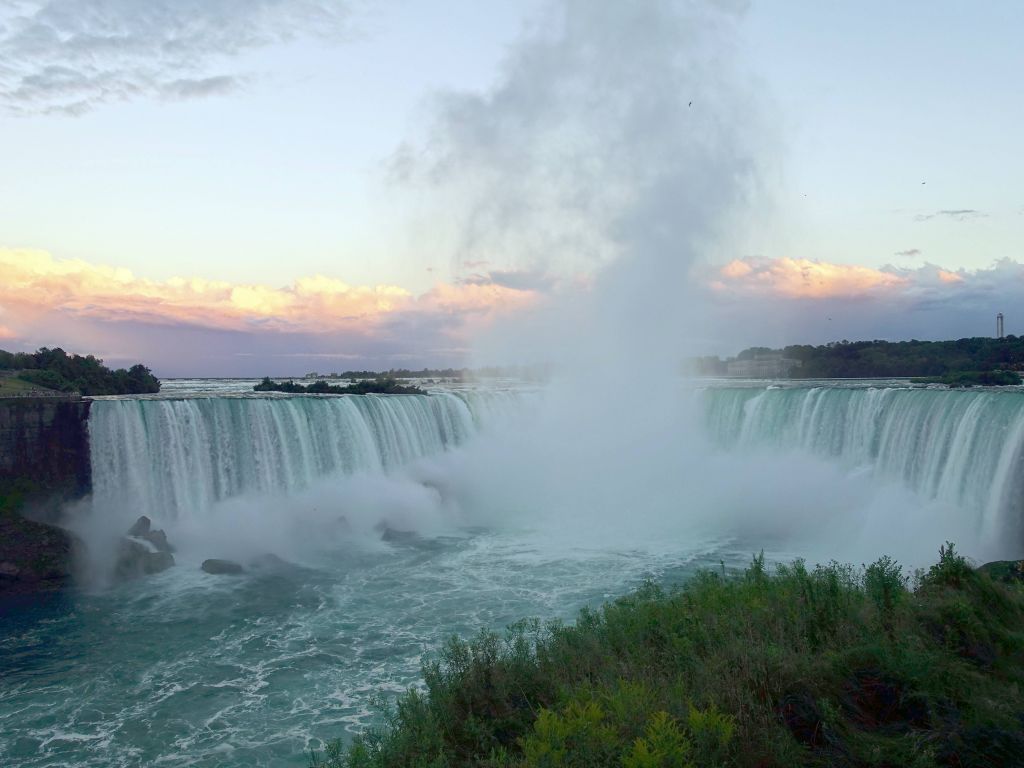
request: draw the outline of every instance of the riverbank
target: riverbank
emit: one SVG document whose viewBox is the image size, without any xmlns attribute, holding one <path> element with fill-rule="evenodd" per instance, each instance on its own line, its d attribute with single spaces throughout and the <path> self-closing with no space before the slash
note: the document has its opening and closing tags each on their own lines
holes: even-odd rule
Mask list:
<svg viewBox="0 0 1024 768">
<path fill-rule="evenodd" d="M 908 583 L 898 565 L 886 557 L 861 570 L 836 564 L 808 570 L 801 561 L 770 572 L 760 557 L 738 578 L 706 571 L 675 591 L 650 585 L 597 611 L 584 611 L 573 626 L 520 623 L 502 637 L 485 632 L 468 641 L 453 639 L 424 671 L 425 691 L 408 693 L 388 712 L 383 728 L 365 734 L 346 750 L 336 743 L 310 765 L 355 768 L 378 766 L 646 766 L 913 766 L 1024 766 L 1024 596 L 1019 567 L 974 569 L 949 546 L 937 564 Z"/>
</svg>

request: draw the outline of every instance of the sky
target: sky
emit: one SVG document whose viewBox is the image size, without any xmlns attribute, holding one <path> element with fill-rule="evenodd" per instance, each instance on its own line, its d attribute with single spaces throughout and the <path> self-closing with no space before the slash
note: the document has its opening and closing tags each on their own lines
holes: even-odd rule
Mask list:
<svg viewBox="0 0 1024 768">
<path fill-rule="evenodd" d="M 1024 5 L 1016 1 L 861 3 L 703 1 L 463 0 L 8 0 L 0 6 L 0 346 L 15 350 L 57 345 L 120 365 L 144 360 L 159 376 L 301 374 L 307 371 L 523 362 L 560 353 L 537 341 L 539 318 L 559 324 L 581 302 L 629 307 L 626 296 L 657 309 L 675 302 L 702 308 L 686 317 L 667 312 L 681 343 L 659 354 L 732 354 L 746 346 L 873 338 L 944 338 L 991 334 L 1000 310 L 1008 333 L 1024 333 L 1024 155 L 1021 151 Z M 532 340 L 508 343 L 519 328 L 534 328 Z"/>
</svg>

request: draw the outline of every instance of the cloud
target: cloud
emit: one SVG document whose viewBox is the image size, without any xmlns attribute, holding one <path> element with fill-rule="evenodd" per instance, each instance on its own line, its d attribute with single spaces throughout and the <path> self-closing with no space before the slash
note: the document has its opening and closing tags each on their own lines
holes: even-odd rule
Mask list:
<svg viewBox="0 0 1024 768">
<path fill-rule="evenodd" d="M 564 310 L 589 300 L 607 301 L 590 281 L 548 281 L 541 276 L 478 275 L 456 284 L 439 283 L 418 296 L 398 286 L 354 286 L 331 276 L 303 276 L 285 287 L 215 281 L 182 277 L 156 281 L 137 277 L 128 270 L 76 260 L 56 259 L 44 251 L 0 249 L 0 303 L 4 308 L 0 338 L 21 348 L 45 345 L 98 354 L 119 365 L 143 360 L 161 375 L 295 375 L 319 369 L 465 365 L 472 340 L 498 322 L 546 326 L 567 320 Z M 1024 264 L 1007 259 L 981 270 L 949 270 L 930 263 L 911 269 L 893 267 L 876 268 L 796 258 L 770 260 L 750 257 L 698 273 L 697 289 L 687 295 L 704 297 L 705 315 L 696 339 L 709 354 L 760 344 L 818 343 L 846 338 L 953 338 L 990 333 L 995 312 L 1005 312 L 1008 333 L 1024 333 L 1024 317 L 1013 316 L 1012 307 L 1024 305 Z"/>
<path fill-rule="evenodd" d="M 1014 316 L 1012 307 L 1024 305 L 1024 263 L 1006 258 L 980 270 L 952 270 L 930 263 L 914 268 L 884 267 L 880 269 L 799 259 L 747 260 L 727 264 L 706 277 L 715 297 L 704 348 L 709 353 L 727 353 L 752 345 L 776 346 L 797 343 L 822 343 L 844 339 L 944 339 L 993 334 L 995 313 L 1005 312 L 1008 333 L 1024 333 L 1024 315 Z"/>
<path fill-rule="evenodd" d="M 921 255 L 922 251 L 917 248 L 912 248 L 907 250 L 899 251 L 895 252 L 894 255 L 900 257 L 913 258 Z"/>
<path fill-rule="evenodd" d="M 226 94 L 241 87 L 242 79 L 236 76 L 221 75 L 197 79 L 178 79 L 160 86 L 160 96 L 171 99 L 187 99 Z"/>
<path fill-rule="evenodd" d="M 771 294 L 792 298 L 818 298 L 859 296 L 891 290 L 905 283 L 908 278 L 892 272 L 854 265 L 837 264 L 807 259 L 781 258 L 773 260 L 745 259 L 735 260 L 719 269 L 719 279 L 712 283 L 718 291 Z"/>
<path fill-rule="evenodd" d="M 244 52 L 306 36 L 337 40 L 348 33 L 351 13 L 347 1 L 337 0 L 19 0 L 0 10 L 0 107 L 16 114 L 55 113 L 78 116 L 102 104 L 139 98 L 188 99 L 220 95 L 237 90 L 250 76 L 234 71 L 230 60 Z"/>
<path fill-rule="evenodd" d="M 944 218 L 948 220 L 961 221 L 987 217 L 987 214 L 974 209 L 946 209 L 927 214 L 919 214 L 914 217 L 915 221 L 921 222 L 939 218 Z"/>
<path fill-rule="evenodd" d="M 156 328 L 187 329 L 237 337 L 320 339 L 315 346 L 324 346 L 325 339 L 357 345 L 362 351 L 343 354 L 419 354 L 425 349 L 462 347 L 468 334 L 493 320 L 499 314 L 528 307 L 538 299 L 538 293 L 524 285 L 518 287 L 484 279 L 472 283 L 454 284 L 439 283 L 420 296 L 394 285 L 354 286 L 336 278 L 322 275 L 302 277 L 285 287 L 208 280 L 192 277 L 176 277 L 161 281 L 143 279 L 124 269 L 77 260 L 56 259 L 44 251 L 0 248 L 0 303 L 8 308 L 9 338 L 36 339 L 42 327 L 57 336 L 39 342 L 61 344 L 61 334 L 73 332 L 84 321 L 109 329 L 120 326 L 164 334 Z M 159 347 L 147 348 L 146 356 L 162 354 Z M 114 343 L 103 337 L 102 346 L 112 348 Z"/>
</svg>

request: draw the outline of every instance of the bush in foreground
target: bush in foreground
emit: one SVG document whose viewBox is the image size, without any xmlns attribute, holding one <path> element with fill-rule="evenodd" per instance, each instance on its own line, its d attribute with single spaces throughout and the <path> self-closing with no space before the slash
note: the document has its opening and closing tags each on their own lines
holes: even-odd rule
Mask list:
<svg viewBox="0 0 1024 768">
<path fill-rule="evenodd" d="M 898 564 L 887 557 L 861 569 L 835 563 L 810 569 L 800 560 L 769 572 L 760 556 L 741 577 L 729 578 L 705 571 L 680 588 L 666 591 L 652 583 L 595 611 L 583 610 L 574 626 L 526 621 L 511 627 L 503 637 L 486 631 L 468 641 L 451 638 L 436 661 L 424 668 L 425 692 L 411 690 L 385 712 L 384 726 L 361 735 L 347 749 L 337 742 L 311 757 L 311 765 L 332 768 L 479 766 L 500 767 L 621 766 L 629 768 L 744 766 L 957 766 L 963 768 L 1024 766 L 1024 588 L 997 582 L 975 570 L 948 544 L 935 567 L 916 575 L 912 589 Z"/>
</svg>

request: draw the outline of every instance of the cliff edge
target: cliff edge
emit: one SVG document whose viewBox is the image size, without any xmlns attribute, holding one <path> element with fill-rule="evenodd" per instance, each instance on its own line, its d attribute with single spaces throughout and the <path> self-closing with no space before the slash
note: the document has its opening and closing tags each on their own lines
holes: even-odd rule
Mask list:
<svg viewBox="0 0 1024 768">
<path fill-rule="evenodd" d="M 91 471 L 88 434 L 89 401 L 78 398 L 21 398 L 0 399 L 0 594 L 12 594 L 63 586 L 71 576 L 73 555 L 78 542 L 71 533 L 55 525 L 62 503 L 85 495 L 91 490 Z"/>
</svg>

